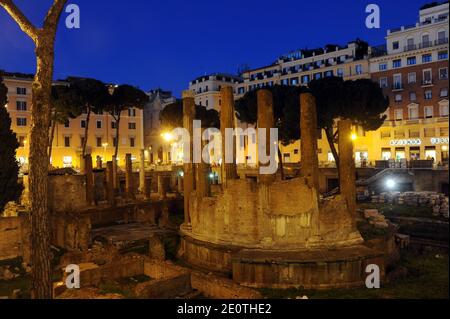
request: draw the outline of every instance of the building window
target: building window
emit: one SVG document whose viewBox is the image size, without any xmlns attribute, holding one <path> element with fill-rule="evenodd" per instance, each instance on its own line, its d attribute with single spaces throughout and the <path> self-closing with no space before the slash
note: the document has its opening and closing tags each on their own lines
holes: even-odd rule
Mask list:
<svg viewBox="0 0 450 319">
<path fill-rule="evenodd" d="M 26 111 L 27 109 L 27 102 L 25 101 L 17 101 L 16 104 L 16 109 L 19 111 Z"/>
<path fill-rule="evenodd" d="M 128 128 L 131 130 L 135 130 L 136 128 L 136 123 L 130 122 L 132 123 L 128 123 Z"/>
<path fill-rule="evenodd" d="M 395 112 L 394 116 L 395 114 L 395 120 L 403 120 L 403 109 L 395 109 L 394 114 Z"/>
<path fill-rule="evenodd" d="M 117 127 L 117 122 L 116 121 L 112 121 L 111 123 L 111 127 L 112 129 L 116 129 Z"/>
<path fill-rule="evenodd" d="M 64 146 L 66 147 L 70 147 L 70 137 L 66 136 L 64 138 Z"/>
<path fill-rule="evenodd" d="M 18 137 L 19 147 L 23 147 L 21 148 L 25 147 L 25 138 L 24 136 L 20 136 Z"/>
<path fill-rule="evenodd" d="M 431 69 L 425 69 L 427 70 L 423 70 L 423 85 L 428 85 L 432 84 L 432 74 Z"/>
<path fill-rule="evenodd" d="M 409 84 L 413 84 L 416 83 L 416 73 L 414 72 L 410 72 L 412 73 L 408 73 L 408 82 Z"/>
<path fill-rule="evenodd" d="M 448 103 L 446 104 L 440 105 L 440 116 L 443 117 L 448 117 L 449 115 L 449 108 Z"/>
<path fill-rule="evenodd" d="M 96 125 L 97 129 L 101 129 L 102 127 L 102 121 L 101 120 L 97 120 Z"/>
<path fill-rule="evenodd" d="M 381 77 L 380 80 L 380 87 L 383 88 L 387 88 L 388 86 L 388 82 L 387 77 Z"/>
<path fill-rule="evenodd" d="M 423 55 L 422 56 L 422 63 L 425 63 L 432 62 L 432 55 L 430 54 L 425 54 Z"/>
<path fill-rule="evenodd" d="M 85 120 L 81 120 L 80 123 L 80 127 L 82 128 L 86 128 L 87 121 Z"/>
<path fill-rule="evenodd" d="M 130 139 L 130 147 L 135 147 L 135 139 L 136 138 L 132 137 Z"/>
<path fill-rule="evenodd" d="M 415 65 L 416 63 L 416 58 L 415 56 L 413 57 L 408 57 L 407 60 L 407 65 Z"/>
<path fill-rule="evenodd" d="M 380 63 L 379 66 L 379 71 L 382 71 L 387 70 L 387 63 Z"/>
<path fill-rule="evenodd" d="M 396 59 L 398 60 L 393 60 L 393 68 L 400 68 L 401 66 L 401 59 Z"/>
<path fill-rule="evenodd" d="M 400 131 L 394 131 L 394 138 L 397 139 L 405 138 L 405 132 L 402 130 L 398 130 Z"/>
<path fill-rule="evenodd" d="M 395 102 L 401 102 L 402 100 L 402 94 L 396 94 L 395 97 Z"/>
<path fill-rule="evenodd" d="M 432 118 L 433 116 L 433 106 L 425 106 L 424 110 L 424 114 L 425 118 Z"/>
<path fill-rule="evenodd" d="M 389 131 L 381 131 L 381 136 L 382 140 L 384 138 L 390 138 L 391 136 L 391 132 Z"/>
<path fill-rule="evenodd" d="M 344 69 L 342 68 L 338 68 L 337 71 L 337 76 L 342 77 L 344 76 Z"/>
<path fill-rule="evenodd" d="M 399 48 L 399 41 L 394 41 L 392 44 L 392 49 L 394 50 L 398 50 Z"/>
<path fill-rule="evenodd" d="M 302 83 L 304 84 L 308 84 L 309 82 L 309 75 L 305 75 L 303 76 L 302 77 Z"/>
<path fill-rule="evenodd" d="M 448 68 L 440 68 L 439 71 L 439 79 L 448 79 Z"/>
<path fill-rule="evenodd" d="M 64 156 L 63 159 L 63 167 L 65 168 L 72 167 L 72 157 L 70 156 Z"/>
<path fill-rule="evenodd" d="M 357 74 L 359 75 L 363 73 L 362 65 L 361 64 L 357 64 L 355 68 L 356 75 Z"/>
<path fill-rule="evenodd" d="M 425 128 L 424 131 L 424 136 L 427 137 L 434 137 L 435 135 L 435 128 L 433 127 L 431 128 Z"/>
<path fill-rule="evenodd" d="M 131 117 L 136 117 L 136 110 L 137 109 L 131 108 L 129 109 L 128 110 L 128 116 Z"/>
<path fill-rule="evenodd" d="M 17 87 L 16 91 L 17 95 L 26 95 L 27 93 L 27 89 L 22 87 Z"/>
<path fill-rule="evenodd" d="M 440 93 L 440 97 L 448 97 L 448 88 L 441 88 Z"/>
<path fill-rule="evenodd" d="M 448 51 L 442 51 L 438 52 L 438 60 L 444 60 L 448 59 Z"/>
<path fill-rule="evenodd" d="M 402 89 L 402 79 L 401 74 L 394 74 L 393 77 L 393 89 L 398 90 L 398 89 Z"/>
<path fill-rule="evenodd" d="M 416 101 L 416 93 L 414 92 L 410 92 L 409 97 L 410 97 L 410 101 Z"/>
<path fill-rule="evenodd" d="M 245 92 L 245 88 L 243 87 L 239 87 L 238 90 L 238 94 L 244 94 Z"/>
<path fill-rule="evenodd" d="M 420 131 L 418 130 L 409 130 L 409 138 L 419 138 L 420 136 Z"/>
<path fill-rule="evenodd" d="M 298 77 L 294 77 L 296 78 L 292 78 L 290 81 L 292 86 L 293 85 L 298 85 Z"/>
<path fill-rule="evenodd" d="M 426 90 L 424 93 L 424 99 L 427 100 L 431 100 L 432 98 L 432 91 L 430 90 Z"/>
<path fill-rule="evenodd" d="M 64 123 L 64 127 L 66 128 L 69 128 L 70 126 L 70 120 L 68 120 Z"/>
<path fill-rule="evenodd" d="M 320 72 L 314 74 L 314 79 L 317 80 L 321 79 L 322 77 L 322 73 Z"/>
<path fill-rule="evenodd" d="M 22 127 L 27 126 L 27 118 L 17 118 L 16 120 L 17 126 L 21 126 Z"/>
<path fill-rule="evenodd" d="M 408 107 L 408 117 L 410 120 L 417 119 L 418 119 L 419 115 L 419 110 L 417 105 L 413 105 Z"/>
<path fill-rule="evenodd" d="M 97 137 L 96 140 L 96 146 L 98 147 L 102 147 L 102 138 L 101 137 Z"/>
</svg>

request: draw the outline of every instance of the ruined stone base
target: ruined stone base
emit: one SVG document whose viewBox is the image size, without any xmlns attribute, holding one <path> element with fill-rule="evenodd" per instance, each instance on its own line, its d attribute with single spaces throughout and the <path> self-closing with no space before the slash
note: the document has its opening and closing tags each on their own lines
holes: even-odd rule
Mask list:
<svg viewBox="0 0 450 319">
<path fill-rule="evenodd" d="M 348 288 L 349 287 L 364 286 L 366 276 L 365 269 L 368 264 L 377 264 L 380 268 L 381 278 L 384 279 L 384 253 L 361 245 L 356 245 L 331 249 L 273 250 L 251 249 L 233 246 L 224 246 L 203 242 L 184 236 L 181 240 L 181 246 L 180 257 L 190 265 L 215 272 L 219 272 L 232 277 L 235 282 L 250 287 L 282 288 L 301 287 L 308 289 Z"/>
</svg>

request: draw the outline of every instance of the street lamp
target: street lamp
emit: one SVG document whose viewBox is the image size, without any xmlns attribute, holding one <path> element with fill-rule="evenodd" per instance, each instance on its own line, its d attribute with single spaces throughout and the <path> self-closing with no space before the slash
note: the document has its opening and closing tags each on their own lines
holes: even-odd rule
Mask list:
<svg viewBox="0 0 450 319">
<path fill-rule="evenodd" d="M 352 133 L 350 138 L 351 138 L 352 141 L 355 141 L 357 138 L 357 134 L 356 133 Z"/>
</svg>

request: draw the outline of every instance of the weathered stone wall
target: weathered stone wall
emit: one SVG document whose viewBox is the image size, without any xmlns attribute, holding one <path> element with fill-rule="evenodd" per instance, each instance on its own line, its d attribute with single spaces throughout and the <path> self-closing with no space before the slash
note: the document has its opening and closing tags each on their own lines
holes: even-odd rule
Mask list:
<svg viewBox="0 0 450 319">
<path fill-rule="evenodd" d="M 351 218 L 345 203 L 338 198 L 328 201 L 324 207 L 324 218 L 320 217 L 322 207 L 318 201 L 315 189 L 308 186 L 303 178 L 296 178 L 287 181 L 275 182 L 269 186 L 262 185 L 250 180 L 231 180 L 227 188 L 220 194 L 214 197 L 199 198 L 193 193 L 190 198 L 191 210 L 190 217 L 193 231 L 187 234 L 198 240 L 217 244 L 247 247 L 268 247 L 274 249 L 280 246 L 284 249 L 319 246 L 336 246 L 361 241 L 359 234 L 352 231 L 351 224 Z M 319 225 L 319 221 L 328 225 Z M 339 218 L 333 218 L 333 214 Z"/>
<path fill-rule="evenodd" d="M 87 250 L 91 242 L 91 224 L 89 216 L 75 213 L 68 213 L 64 214 L 56 214 L 51 217 L 52 227 L 52 244 L 59 247 L 69 250 Z"/>
<path fill-rule="evenodd" d="M 21 247 L 22 243 L 21 230 L 21 221 L 19 217 L 12 217 L 8 218 L 0 218 L 0 260 L 9 259 L 15 258 L 22 255 L 22 251 Z"/>
<path fill-rule="evenodd" d="M 86 177 L 83 175 L 53 175 L 49 177 L 49 207 L 52 212 L 72 212 L 82 210 L 89 206 L 86 200 Z"/>
</svg>

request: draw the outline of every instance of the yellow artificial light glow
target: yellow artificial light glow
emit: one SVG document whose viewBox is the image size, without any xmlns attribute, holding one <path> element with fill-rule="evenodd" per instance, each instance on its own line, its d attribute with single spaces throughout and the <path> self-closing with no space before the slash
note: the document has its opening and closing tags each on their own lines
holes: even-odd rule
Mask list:
<svg viewBox="0 0 450 319">
<path fill-rule="evenodd" d="M 354 132 L 351 136 L 351 140 L 354 141 L 357 139 L 357 136 Z"/>
<path fill-rule="evenodd" d="M 442 145 L 442 151 L 447 151 L 448 150 L 448 146 L 444 145 L 443 147 Z"/>
<path fill-rule="evenodd" d="M 161 135 L 165 141 L 169 142 L 173 140 L 173 135 L 170 133 L 164 133 Z"/>
</svg>

